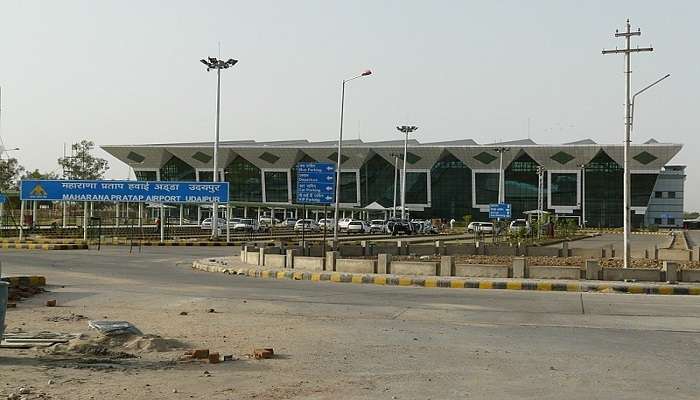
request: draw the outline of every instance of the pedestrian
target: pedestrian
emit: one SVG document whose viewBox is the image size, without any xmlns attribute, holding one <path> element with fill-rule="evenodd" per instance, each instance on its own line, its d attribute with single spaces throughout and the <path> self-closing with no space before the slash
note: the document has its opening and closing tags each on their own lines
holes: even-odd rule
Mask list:
<svg viewBox="0 0 700 400">
<path fill-rule="evenodd" d="M 160 218 L 156 218 L 155 222 L 156 226 L 157 233 L 158 232 L 159 232 L 161 228 L 161 222 Z"/>
<path fill-rule="evenodd" d="M 450 225 L 450 226 L 451 231 L 454 227 L 454 223 L 456 222 L 454 218 L 452 218 L 449 223 Z"/>
</svg>

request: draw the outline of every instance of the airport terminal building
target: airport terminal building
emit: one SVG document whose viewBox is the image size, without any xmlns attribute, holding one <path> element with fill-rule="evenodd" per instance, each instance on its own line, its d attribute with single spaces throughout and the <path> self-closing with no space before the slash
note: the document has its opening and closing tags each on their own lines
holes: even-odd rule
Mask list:
<svg viewBox="0 0 700 400">
<path fill-rule="evenodd" d="M 524 218 L 524 212 L 538 209 L 539 167 L 544 167 L 543 178 L 544 209 L 561 217 L 572 217 L 581 222 L 584 211 L 587 227 L 620 227 L 623 222 L 623 146 L 619 144 L 599 144 L 589 139 L 559 145 L 539 144 L 527 139 L 493 144 L 479 144 L 471 140 L 425 143 L 409 140 L 406 161 L 406 205 L 412 217 L 459 219 L 468 214 L 475 220 L 488 220 L 488 204 L 497 203 L 500 159 L 502 153 L 505 179 L 505 201 L 512 204 L 513 218 Z M 337 162 L 337 141 L 311 142 L 304 140 L 261 142 L 249 141 L 221 141 L 218 158 L 220 179 L 230 183 L 230 198 L 238 216 L 270 215 L 272 209 L 278 215 L 299 215 L 300 205 L 296 204 L 296 164 L 302 162 Z M 399 206 L 404 141 L 365 142 L 358 140 L 343 141 L 340 187 L 341 207 L 345 215 L 379 216 L 388 214 L 393 207 L 395 192 Z M 653 140 L 631 146 L 631 194 L 633 226 L 681 227 L 683 218 L 685 167 L 668 164 L 681 148 L 681 144 L 663 143 Z M 101 146 L 104 150 L 130 166 L 139 180 L 183 181 L 211 181 L 213 177 L 213 143 L 193 143 Z M 319 209 L 311 206 L 311 217 L 318 216 Z M 197 209 L 197 218 L 201 220 L 202 210 Z M 496 148 L 508 149 L 500 154 Z"/>
</svg>

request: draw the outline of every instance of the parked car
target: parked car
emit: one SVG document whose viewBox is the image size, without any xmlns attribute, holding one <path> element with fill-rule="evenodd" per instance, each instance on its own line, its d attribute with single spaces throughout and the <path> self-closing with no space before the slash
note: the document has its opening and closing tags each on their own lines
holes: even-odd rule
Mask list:
<svg viewBox="0 0 700 400">
<path fill-rule="evenodd" d="M 234 231 L 243 232 L 256 232 L 260 231 L 260 225 L 258 221 L 254 219 L 245 218 L 237 220 L 239 221 L 235 223 L 232 228 Z"/>
<path fill-rule="evenodd" d="M 200 225 L 201 229 L 207 230 L 211 230 L 212 228 L 212 218 L 205 218 Z M 219 229 L 225 229 L 226 227 L 227 222 L 225 218 L 218 218 L 217 221 L 217 225 Z"/>
<path fill-rule="evenodd" d="M 370 231 L 370 227 L 368 223 L 367 225 L 367 222 L 360 220 L 351 220 L 348 224 L 346 229 L 348 233 L 358 233 L 362 234 L 371 232 Z"/>
<path fill-rule="evenodd" d="M 334 219 L 330 218 L 323 218 L 325 219 L 320 219 L 318 222 L 320 229 L 329 230 L 333 230 L 334 228 Z"/>
<path fill-rule="evenodd" d="M 282 221 L 278 219 L 274 219 L 270 217 L 262 217 L 259 219 L 259 223 L 261 226 L 265 226 L 269 228 L 269 227 L 279 225 Z"/>
<path fill-rule="evenodd" d="M 431 220 L 419 220 L 415 219 L 410 222 L 412 223 L 414 232 L 418 234 L 438 234 L 438 229 L 433 225 Z"/>
<path fill-rule="evenodd" d="M 526 235 L 531 233 L 531 227 L 530 222 L 524 219 L 516 219 L 511 222 L 509 228 L 509 232 L 512 234 L 516 233 L 521 230 L 523 230 Z"/>
<path fill-rule="evenodd" d="M 472 222 L 467 226 L 467 231 L 471 233 L 486 233 L 490 234 L 494 233 L 498 233 L 498 228 L 491 222 Z"/>
<path fill-rule="evenodd" d="M 338 230 L 341 231 L 346 231 L 348 227 L 348 224 L 353 220 L 350 218 L 343 218 L 338 221 Z"/>
<path fill-rule="evenodd" d="M 377 219 L 376 220 L 372 220 L 370 223 L 370 229 L 369 233 L 380 233 L 384 232 L 386 228 L 385 229 L 386 222 L 385 220 Z"/>
<path fill-rule="evenodd" d="M 320 227 L 314 220 L 310 219 L 301 219 L 295 222 L 294 228 L 293 228 L 295 232 L 302 232 L 300 231 L 309 232 L 320 232 Z"/>
<path fill-rule="evenodd" d="M 297 219 L 295 218 L 287 218 L 280 223 L 280 226 L 285 227 L 293 228 L 295 225 L 297 221 Z"/>
<path fill-rule="evenodd" d="M 385 226 L 386 228 L 386 232 L 394 236 L 403 233 L 409 235 L 414 233 L 413 225 L 409 221 L 405 220 L 397 219 L 390 219 Z"/>
</svg>

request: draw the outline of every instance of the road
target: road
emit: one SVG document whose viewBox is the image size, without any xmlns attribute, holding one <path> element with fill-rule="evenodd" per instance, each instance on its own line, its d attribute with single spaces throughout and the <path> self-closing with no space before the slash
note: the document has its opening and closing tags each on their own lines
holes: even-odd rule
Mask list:
<svg viewBox="0 0 700 400">
<path fill-rule="evenodd" d="M 241 361 L 219 366 L 185 366 L 140 373 L 90 371 L 94 376 L 75 388 L 66 383 L 41 389 L 56 395 L 112 396 L 121 390 L 121 379 L 128 382 L 130 399 L 206 397 L 210 398 L 301 399 L 330 399 L 575 398 L 695 398 L 700 390 L 697 374 L 700 363 L 700 303 L 697 297 L 512 291 L 431 289 L 281 280 L 265 280 L 192 271 L 190 261 L 201 257 L 230 255 L 237 250 L 222 248 L 144 248 L 141 254 L 129 254 L 126 247 L 105 247 L 100 251 L 28 252 L 3 250 L 0 254 L 4 274 L 43 274 L 53 286 L 51 296 L 65 307 L 52 310 L 39 305 L 47 295 L 26 302 L 8 313 L 8 327 L 26 322 L 25 329 L 77 329 L 85 323 L 46 326 L 45 320 L 27 317 L 58 312 L 74 312 L 131 321 L 145 331 L 213 347 L 226 347 L 237 355 L 259 344 L 272 345 L 283 357 L 263 362 Z M 28 364 L 16 370 L 0 362 L 0 373 L 47 378 L 44 366 Z M 83 370 L 62 370 L 63 382 L 66 376 L 86 376 Z M 202 383 L 201 369 L 213 370 L 213 376 Z M 203 311 L 210 307 L 218 311 L 212 315 Z M 185 309 L 189 316 L 178 316 Z"/>
<path fill-rule="evenodd" d="M 604 233 L 598 236 L 570 242 L 569 245 L 570 248 L 583 248 L 587 249 L 594 248 L 600 248 L 612 245 L 614 246 L 619 258 L 623 248 L 623 235 L 614 233 Z M 631 234 L 630 239 L 631 251 L 633 257 L 644 258 L 644 249 L 652 249 L 656 245 L 663 246 L 668 240 L 668 235 Z M 561 244 L 555 244 L 548 247 L 561 247 Z"/>
</svg>

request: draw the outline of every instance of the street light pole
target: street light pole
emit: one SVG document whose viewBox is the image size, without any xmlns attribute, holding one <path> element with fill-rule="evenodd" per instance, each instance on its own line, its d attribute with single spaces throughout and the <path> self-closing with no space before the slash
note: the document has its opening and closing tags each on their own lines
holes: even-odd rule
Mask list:
<svg viewBox="0 0 700 400">
<path fill-rule="evenodd" d="M 632 104 L 630 93 L 631 79 L 631 54 L 638 52 L 649 52 L 653 51 L 653 47 L 643 48 L 631 48 L 631 36 L 641 36 L 641 30 L 632 31 L 629 19 L 626 22 L 626 32 L 620 32 L 616 29 L 615 37 L 624 37 L 626 45 L 624 49 L 607 50 L 603 50 L 601 54 L 624 54 L 625 60 L 625 73 L 626 77 L 625 86 L 625 125 L 624 158 L 623 193 L 623 239 L 624 243 L 623 250 L 623 268 L 629 268 L 631 262 L 630 235 L 631 226 L 630 175 L 629 161 L 630 143 L 632 120 L 631 114 Z"/>
<path fill-rule="evenodd" d="M 207 66 L 207 70 L 216 69 L 217 73 L 216 111 L 215 130 L 215 139 L 213 153 L 213 182 L 218 182 L 219 178 L 218 173 L 218 158 L 220 122 L 220 94 L 221 72 L 222 69 L 227 69 L 234 66 L 239 60 L 231 59 L 225 61 L 212 57 L 207 58 L 209 59 L 201 59 L 200 62 Z M 212 205 L 212 231 L 211 238 L 214 239 L 218 237 L 218 202 L 214 202 Z M 164 223 L 161 219 L 161 225 Z"/>
<path fill-rule="evenodd" d="M 408 138 L 409 134 L 415 131 L 419 128 L 415 126 L 408 126 L 405 125 L 401 126 L 396 126 L 397 130 L 405 134 L 404 149 L 403 163 L 401 189 L 402 187 L 401 200 L 402 208 L 401 212 L 401 216 L 402 220 L 406 219 L 405 215 L 406 211 L 406 188 L 407 148 Z"/>
<path fill-rule="evenodd" d="M 586 221 L 585 202 L 585 197 L 586 191 L 585 193 L 586 183 L 586 170 L 587 164 L 583 163 L 578 165 L 581 170 L 582 179 L 581 200 L 582 221 L 581 222 L 582 227 L 585 228 L 587 220 Z"/>
<path fill-rule="evenodd" d="M 503 157 L 503 153 L 510 151 L 510 147 L 498 147 L 493 150 L 498 153 L 500 157 L 499 162 L 499 180 L 498 199 L 498 203 L 500 204 L 505 202 L 505 191 L 504 178 Z"/>
<path fill-rule="evenodd" d="M 648 85 L 634 94 L 632 97 L 630 108 L 630 131 L 634 130 L 633 129 L 634 123 L 634 112 L 635 102 L 636 96 L 637 96 L 652 87 L 669 77 L 670 77 L 670 74 L 666 74 L 666 75 L 652 83 Z"/>
<path fill-rule="evenodd" d="M 399 154 L 395 153 L 390 154 L 394 156 L 395 160 L 394 167 L 394 172 L 393 195 L 393 202 L 392 217 L 394 218 L 396 217 L 397 197 L 397 192 L 398 170 L 398 164 Z"/>
<path fill-rule="evenodd" d="M 339 198 L 340 194 L 340 185 L 342 157 L 342 142 L 343 132 L 344 110 L 344 101 L 345 87 L 346 83 L 355 79 L 371 75 L 372 73 L 370 69 L 364 71 L 359 75 L 353 77 L 342 81 L 341 98 L 341 104 L 340 123 L 338 145 L 336 171 L 335 203 L 334 218 L 334 250 L 337 245 L 338 239 Z"/>
</svg>

